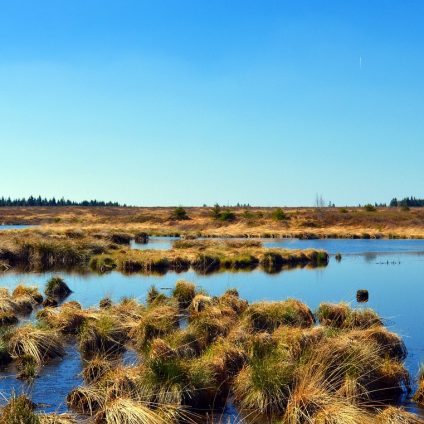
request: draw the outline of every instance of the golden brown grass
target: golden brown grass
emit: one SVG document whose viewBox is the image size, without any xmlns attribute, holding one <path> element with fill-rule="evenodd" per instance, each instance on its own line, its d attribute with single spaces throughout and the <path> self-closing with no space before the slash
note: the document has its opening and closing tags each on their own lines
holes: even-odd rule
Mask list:
<svg viewBox="0 0 424 424">
<path fill-rule="evenodd" d="M 395 408 L 384 408 L 385 404 L 394 406 L 409 389 L 409 375 L 403 362 L 406 350 L 401 338 L 384 327 L 381 319 L 372 310 L 356 310 L 347 305 L 328 304 L 317 312 L 325 325 L 316 325 L 314 317 L 308 306 L 294 299 L 249 304 L 239 297 L 237 290 L 231 289 L 220 296 L 209 296 L 191 284 L 181 281 L 172 296 L 152 294 L 147 305 L 141 305 L 134 299 L 126 299 L 105 308 L 82 309 L 77 302 L 68 302 L 55 309 L 46 308 L 37 315 L 45 326 L 29 325 L 13 329 L 7 337 L 7 348 L 18 365 L 31 357 L 37 367 L 49 359 L 63 354 L 60 332 L 68 334 L 71 341 L 77 341 L 84 364 L 83 375 L 86 385 L 73 389 L 66 398 L 69 408 L 96 423 L 190 422 L 193 413 L 200 414 L 200 422 L 206 422 L 203 413 L 222 409 L 230 397 L 247 423 L 257 419 L 284 424 L 331 424 L 412 423 L 416 416 Z M 136 349 L 138 362 L 132 366 L 123 366 L 121 353 L 127 348 Z M 36 419 L 60 419 L 33 413 Z M 9 294 L 1 290 L 1 296 L 8 298 Z M 179 325 L 182 317 L 186 320 L 184 326 Z M 419 392 L 415 399 L 420 403 Z"/>
<path fill-rule="evenodd" d="M 424 208 L 412 208 L 408 213 L 398 208 L 378 208 L 376 212 L 368 212 L 363 208 L 349 207 L 342 211 L 337 208 L 311 208 L 303 207 L 282 209 L 287 219 L 279 221 L 274 218 L 275 208 L 252 207 L 247 209 L 243 208 L 231 208 L 235 215 L 235 220 L 231 221 L 216 220 L 211 215 L 211 208 L 185 208 L 191 220 L 179 221 L 170 219 L 173 209 L 164 207 L 138 208 L 113 208 L 56 207 L 52 208 L 35 207 L 31 208 L 1 208 L 2 223 L 20 223 L 41 224 L 47 228 L 53 226 L 61 231 L 64 237 L 71 238 L 81 230 L 91 229 L 95 232 L 107 234 L 109 229 L 116 233 L 146 233 L 150 235 L 170 235 L 179 234 L 211 236 L 239 236 L 320 237 L 341 237 L 345 238 L 362 237 L 402 237 L 407 238 L 424 237 L 423 223 L 424 219 Z"/>
<path fill-rule="evenodd" d="M 30 324 L 14 329 L 9 336 L 9 351 L 12 357 L 15 358 L 26 356 L 32 357 L 38 366 L 44 363 L 48 360 L 57 357 L 62 357 L 64 353 L 62 342 L 58 334 L 55 330 L 42 329 Z"/>
</svg>

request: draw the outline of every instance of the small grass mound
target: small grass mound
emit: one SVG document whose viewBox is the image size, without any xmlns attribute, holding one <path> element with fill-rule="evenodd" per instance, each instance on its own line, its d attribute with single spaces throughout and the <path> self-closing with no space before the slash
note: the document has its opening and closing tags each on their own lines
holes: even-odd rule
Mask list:
<svg viewBox="0 0 424 424">
<path fill-rule="evenodd" d="M 378 413 L 374 422 L 378 424 L 422 424 L 423 420 L 418 418 L 417 416 L 408 412 L 401 408 L 391 406 L 384 409 L 379 413 Z"/>
<path fill-rule="evenodd" d="M 126 328 L 114 317 L 108 314 L 98 314 L 98 315 L 84 322 L 84 324 L 79 332 L 79 347 L 82 354 L 85 358 L 91 358 L 98 354 L 107 355 L 115 355 L 124 351 L 126 342 L 128 337 Z"/>
<path fill-rule="evenodd" d="M 422 364 L 419 371 L 418 380 L 418 385 L 417 390 L 414 395 L 413 399 L 418 405 L 423 406 L 424 406 L 424 367 Z"/>
<path fill-rule="evenodd" d="M 383 325 L 382 319 L 378 315 L 376 312 L 370 309 L 352 309 L 348 304 L 344 303 L 335 304 L 329 303 L 321 303 L 316 313 L 316 315 L 321 324 L 325 326 L 342 329 L 365 329 Z"/>
<path fill-rule="evenodd" d="M 186 308 L 190 305 L 196 294 L 195 284 L 191 283 L 182 280 L 178 280 L 172 293 L 172 294 L 178 301 L 181 308 Z"/>
<path fill-rule="evenodd" d="M 33 287 L 25 286 L 21 284 L 19 284 L 14 290 L 12 293 L 12 298 L 16 299 L 22 296 L 29 296 L 35 304 L 41 304 L 43 301 L 43 297 L 40 293 L 37 287 Z"/>
<path fill-rule="evenodd" d="M 36 406 L 29 398 L 24 395 L 16 396 L 14 394 L 5 407 L 0 410 L 0 422 L 6 424 L 40 424 L 40 418 L 36 415 L 34 411 Z"/>
<path fill-rule="evenodd" d="M 314 324 L 315 320 L 312 313 L 308 307 L 300 301 L 293 299 L 287 299 L 289 300 L 278 302 L 262 302 L 251 305 L 249 307 L 246 311 L 246 316 L 249 324 L 254 331 L 265 331 L 272 332 L 278 327 L 283 325 L 288 326 L 304 327 L 304 328 L 312 326 Z"/>
<path fill-rule="evenodd" d="M 9 337 L 8 348 L 12 358 L 28 357 L 32 357 L 38 366 L 53 358 L 59 357 L 63 357 L 65 353 L 63 347 L 62 342 L 58 334 L 55 330 L 37 328 L 33 325 L 29 324 L 24 326 L 16 328 Z"/>
<path fill-rule="evenodd" d="M 66 297 L 72 293 L 72 291 L 61 277 L 53 277 L 47 282 L 45 290 L 46 295 L 52 297 L 61 299 Z"/>
</svg>

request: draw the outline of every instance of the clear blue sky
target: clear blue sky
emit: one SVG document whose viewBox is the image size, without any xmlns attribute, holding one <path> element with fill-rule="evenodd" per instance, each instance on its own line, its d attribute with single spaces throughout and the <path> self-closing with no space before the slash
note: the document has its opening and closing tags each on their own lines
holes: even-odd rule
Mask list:
<svg viewBox="0 0 424 424">
<path fill-rule="evenodd" d="M 291 0 L 189 0 L 110 0 L 30 0 L 0 1 L 0 195 L 20 196 L 35 195 L 65 197 L 74 199 L 95 198 L 144 205 L 191 205 L 236 202 L 267 205 L 311 205 L 317 193 L 339 205 L 391 200 L 392 196 L 424 195 L 424 25 L 424 1 L 395 0 Z"/>
</svg>

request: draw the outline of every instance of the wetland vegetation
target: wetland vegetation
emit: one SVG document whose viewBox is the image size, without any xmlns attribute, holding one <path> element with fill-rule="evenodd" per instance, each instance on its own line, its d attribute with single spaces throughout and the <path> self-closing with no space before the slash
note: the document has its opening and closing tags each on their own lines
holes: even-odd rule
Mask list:
<svg viewBox="0 0 424 424">
<path fill-rule="evenodd" d="M 363 308 L 354 309 L 347 304 L 322 303 L 316 311 L 311 311 L 307 305 L 295 299 L 250 303 L 239 297 L 237 289 L 230 289 L 218 296 L 211 296 L 188 281 L 178 281 L 169 297 L 151 286 L 145 305 L 132 298 L 125 298 L 116 304 L 104 298 L 98 306 L 85 309 L 76 301 L 66 302 L 62 295 L 68 288 L 65 281 L 49 281 L 45 288 L 62 287 L 55 295 L 63 302 L 59 307 L 39 307 L 43 297 L 37 289 L 20 285 L 13 293 L 2 289 L 0 296 L 2 313 L 15 314 L 19 317 L 30 312 L 30 308 L 22 308 L 22 296 L 37 312 L 35 321 L 21 325 L 6 323 L 1 326 L 0 359 L 3 365 L 13 361 L 21 379 L 32 380 L 44 365 L 54 360 L 66 361 L 66 346 L 73 343 L 77 346 L 83 365 L 82 376 L 84 384 L 70 390 L 66 400 L 70 412 L 66 414 L 46 414 L 25 395 L 15 394 L 0 410 L 0 416 L 5 424 L 26 423 L 75 423 L 83 419 L 95 423 L 172 423 L 219 422 L 220 411 L 230 401 L 236 406 L 240 419 L 247 423 L 313 424 L 416 423 L 421 422 L 419 418 L 397 406 L 400 399 L 411 391 L 411 378 L 404 364 L 406 349 L 401 337 L 385 328 L 382 318 L 371 309 Z M 126 350 L 134 350 L 136 360 L 130 365 L 123 363 L 122 356 Z M 422 403 L 422 376 L 415 400 Z"/>
<path fill-rule="evenodd" d="M 341 208 L 329 207 L 316 208 L 299 207 L 295 208 L 237 207 L 132 207 L 48 206 L 30 207 L 0 207 L 0 224 L 36 224 L 49 229 L 52 225 L 56 230 L 93 229 L 99 232 L 114 230 L 118 232 L 142 232 L 152 235 L 182 235 L 212 237 L 276 237 L 319 238 L 423 238 L 424 209 L 419 207 L 404 208 L 403 204 L 398 207 L 345 207 Z"/>
<path fill-rule="evenodd" d="M 106 272 L 115 269 L 126 273 L 137 272 L 164 272 L 168 270 L 183 271 L 191 267 L 202 274 L 224 269 L 232 270 L 245 269 L 253 269 L 259 266 L 269 272 L 279 272 L 283 267 L 304 266 L 325 266 L 328 261 L 328 254 L 321 250 L 309 249 L 305 250 L 273 249 L 263 247 L 260 241 L 246 240 L 182 240 L 175 242 L 171 250 L 135 250 L 130 247 L 130 241 L 147 237 L 145 233 L 135 232 L 99 231 L 95 229 L 37 229 L 21 231 L 8 231 L 0 234 L 0 266 L 3 270 L 16 269 L 36 270 L 41 271 L 67 269 L 86 270 L 90 269 L 99 272 Z"/>
</svg>

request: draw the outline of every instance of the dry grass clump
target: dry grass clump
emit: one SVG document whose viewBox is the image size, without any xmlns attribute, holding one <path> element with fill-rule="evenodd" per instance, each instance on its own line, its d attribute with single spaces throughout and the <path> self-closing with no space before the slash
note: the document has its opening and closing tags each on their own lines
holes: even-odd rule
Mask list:
<svg viewBox="0 0 424 424">
<path fill-rule="evenodd" d="M 314 418 L 313 424 L 376 424 L 375 417 L 370 412 L 344 399 L 332 399 L 332 402 L 327 404 L 324 408 L 319 411 Z M 309 421 L 306 422 L 309 424 Z"/>
<path fill-rule="evenodd" d="M 41 304 L 43 301 L 43 297 L 39 291 L 37 287 L 32 287 L 26 286 L 22 284 L 20 284 L 13 290 L 12 294 L 12 298 L 15 299 L 24 296 L 29 296 L 32 300 L 34 304 Z"/>
<path fill-rule="evenodd" d="M 68 393 L 66 401 L 69 408 L 74 411 L 78 413 L 87 415 L 91 416 L 102 407 L 105 401 L 105 395 L 98 387 L 89 385 L 91 386 L 83 386 L 77 387 L 72 390 Z"/>
<path fill-rule="evenodd" d="M 40 424 L 40 420 L 38 416 L 34 413 L 35 405 L 29 398 L 24 395 L 17 396 L 13 395 L 9 401 L 0 411 L 0 422 L 4 424 Z"/>
<path fill-rule="evenodd" d="M 344 303 L 335 304 L 329 303 L 321 303 L 316 313 L 319 320 L 322 325 L 342 329 L 365 329 L 377 326 L 382 326 L 383 322 L 376 312 L 370 309 L 352 309 L 348 304 Z"/>
<path fill-rule="evenodd" d="M 129 333 L 130 337 L 139 349 L 144 349 L 149 341 L 156 337 L 162 337 L 173 332 L 178 328 L 179 316 L 179 311 L 175 307 L 168 305 L 161 305 L 146 311 L 145 315 L 136 323 Z"/>
<path fill-rule="evenodd" d="M 143 304 L 138 303 L 136 299 L 129 297 L 123 297 L 120 302 L 112 305 L 112 307 L 108 309 L 106 307 L 106 312 L 113 315 L 125 325 L 131 323 L 140 319 L 144 315 L 146 308 Z"/>
<path fill-rule="evenodd" d="M 249 359 L 248 363 L 235 378 L 233 389 L 236 403 L 245 411 L 255 411 L 256 414 L 273 414 L 281 413 L 285 408 L 287 404 L 290 391 L 293 383 L 295 364 L 289 357 L 272 352 L 264 357 L 260 356 L 254 356 Z"/>
<path fill-rule="evenodd" d="M 227 308 L 226 309 L 213 305 L 194 315 L 190 315 L 189 322 L 190 320 L 189 327 L 196 336 L 202 346 L 206 346 L 221 336 L 226 336 L 235 322 L 235 314 L 231 309 Z"/>
<path fill-rule="evenodd" d="M 423 419 L 419 419 L 415 414 L 410 413 L 399 407 L 389 406 L 381 411 L 376 415 L 374 423 L 379 424 L 422 424 L 424 421 Z"/>
<path fill-rule="evenodd" d="M 101 410 L 95 415 L 95 423 L 110 424 L 166 424 L 174 422 L 177 422 L 180 415 L 178 409 L 172 406 L 162 407 L 153 410 L 145 403 L 138 402 L 128 398 L 118 398 L 107 402 Z"/>
<path fill-rule="evenodd" d="M 111 359 L 101 355 L 96 355 L 85 363 L 82 373 L 84 380 L 87 384 L 97 383 L 106 373 L 110 372 L 115 364 Z"/>
<path fill-rule="evenodd" d="M 351 337 L 356 338 L 363 341 L 364 343 L 373 342 L 377 344 L 381 353 L 381 356 L 385 356 L 394 359 L 400 360 L 400 361 L 405 359 L 407 355 L 407 350 L 403 341 L 399 335 L 389 331 L 384 326 L 372 326 L 371 328 L 355 330 L 350 333 Z"/>
<path fill-rule="evenodd" d="M 40 414 L 39 416 L 40 424 L 77 424 L 77 419 L 73 416 L 70 414 Z"/>
<path fill-rule="evenodd" d="M 288 350 L 293 358 L 300 359 L 308 349 L 318 345 L 325 340 L 326 337 L 324 328 L 320 326 L 317 326 L 309 328 L 301 328 L 297 327 L 279 326 L 272 334 L 272 341 L 278 345 L 281 349 Z"/>
<path fill-rule="evenodd" d="M 172 293 L 173 295 L 178 301 L 181 308 L 186 308 L 190 305 L 196 294 L 196 289 L 195 284 L 191 283 L 181 280 L 177 281 L 174 289 Z"/>
<path fill-rule="evenodd" d="M 313 325 L 315 321 L 313 314 L 307 306 L 298 300 L 292 299 L 287 299 L 289 300 L 278 302 L 262 302 L 250 305 L 246 312 L 246 317 L 251 328 L 255 331 L 266 331 L 271 332 L 281 325 L 301 327 L 305 328 Z"/>
<path fill-rule="evenodd" d="M 11 310 L 7 311 L 1 311 L 0 309 L 0 327 L 6 326 L 13 325 L 18 323 L 18 319 L 14 311 Z"/>
<path fill-rule="evenodd" d="M 421 406 L 424 406 L 424 367 L 422 364 L 419 371 L 418 380 L 418 385 L 416 393 L 415 393 L 413 398 L 415 402 Z"/>
<path fill-rule="evenodd" d="M 219 304 L 225 306 L 229 307 L 238 314 L 245 312 L 249 305 L 247 301 L 239 297 L 239 292 L 235 289 L 229 289 L 221 296 L 218 299 Z"/>
<path fill-rule="evenodd" d="M 107 355 L 115 355 L 124 351 L 125 349 L 125 344 L 128 340 L 127 327 L 115 317 L 107 313 L 103 313 L 93 314 L 92 318 L 85 321 L 80 330 L 78 335 L 80 352 L 85 358 L 90 358 L 98 354 Z"/>
<path fill-rule="evenodd" d="M 65 334 L 78 334 L 80 330 L 87 320 L 94 315 L 88 310 L 82 310 L 79 304 L 73 302 L 69 302 L 62 305 L 63 306 L 59 309 L 47 307 L 37 313 L 37 319 L 38 319 L 52 328 L 56 329 Z"/>
<path fill-rule="evenodd" d="M 36 326 L 30 324 L 17 328 L 9 335 L 8 344 L 8 348 L 12 358 L 17 358 L 29 356 L 33 358 L 38 366 L 49 360 L 58 357 L 64 357 L 64 351 L 62 342 L 58 334 L 55 330 L 37 328 Z"/>
<path fill-rule="evenodd" d="M 46 285 L 45 292 L 47 296 L 50 296 L 56 298 L 62 299 L 66 297 L 70 294 L 72 293 L 72 291 L 61 277 L 52 277 L 47 283 Z"/>
<path fill-rule="evenodd" d="M 29 325 L 11 330 L 0 337 L 0 363 L 2 351 L 12 356 L 22 377 L 34 377 L 39 366 L 49 359 L 63 354 L 59 333 L 66 333 L 77 342 L 85 365 L 82 373 L 86 386 L 77 387 L 67 395 L 68 407 L 97 424 L 136 422 L 190 422 L 186 411 L 214 411 L 224 407 L 231 398 L 248 423 L 259 417 L 262 421 L 286 424 L 334 424 L 409 423 L 413 417 L 397 409 L 376 410 L 386 402 L 393 405 L 410 389 L 409 375 L 403 363 L 407 351 L 400 337 L 383 327 L 381 319 L 370 309 L 354 311 L 347 305 L 324 304 L 319 307 L 318 315 L 323 325 L 314 325 L 314 317 L 306 305 L 293 299 L 276 302 L 262 302 L 250 305 L 232 288 L 222 295 L 213 297 L 198 291 L 192 283 L 179 282 L 172 296 L 168 297 L 154 288 L 150 290 L 146 306 L 131 298 L 125 298 L 119 303 L 84 310 L 77 302 L 69 302 L 56 309 L 46 308 L 36 315 L 45 327 Z M 137 366 L 124 366 L 120 354 L 128 347 L 137 347 Z M 421 388 L 416 395 L 417 402 L 422 402 L 423 392 Z M 3 290 L 0 299 L 11 299 Z M 35 415 L 39 420 L 47 419 L 45 415 Z M 4 308 L 8 308 L 8 301 L 3 302 Z M 420 388 L 424 379 L 421 375 Z"/>
</svg>

